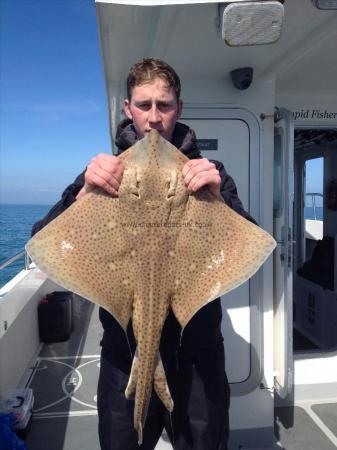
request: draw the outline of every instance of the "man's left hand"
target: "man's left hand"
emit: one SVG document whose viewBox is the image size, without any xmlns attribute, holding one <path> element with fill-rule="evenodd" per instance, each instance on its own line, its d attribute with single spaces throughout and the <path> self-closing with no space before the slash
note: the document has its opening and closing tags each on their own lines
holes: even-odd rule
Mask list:
<svg viewBox="0 0 337 450">
<path fill-rule="evenodd" d="M 219 172 L 216 168 L 215 164 L 211 162 L 205 158 L 200 159 L 194 159 L 187 162 L 183 168 L 182 173 L 186 187 L 191 193 L 199 190 L 203 186 L 207 185 L 209 189 L 213 194 L 219 198 L 222 198 L 220 192 L 220 188 L 221 178 Z"/>
</svg>

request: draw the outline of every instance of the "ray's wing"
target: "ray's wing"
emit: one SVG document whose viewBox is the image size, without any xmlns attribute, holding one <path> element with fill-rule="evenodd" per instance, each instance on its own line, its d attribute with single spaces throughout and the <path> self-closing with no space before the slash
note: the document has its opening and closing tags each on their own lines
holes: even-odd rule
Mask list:
<svg viewBox="0 0 337 450">
<path fill-rule="evenodd" d="M 97 189 L 76 202 L 63 213 L 40 231 L 27 243 L 26 250 L 38 267 L 54 281 L 60 285 L 100 305 L 110 312 L 125 330 L 131 314 L 131 282 L 132 272 L 128 261 L 131 251 L 130 246 L 122 230 L 118 199 L 110 196 L 101 190 Z"/>
<path fill-rule="evenodd" d="M 186 207 L 184 219 L 177 241 L 171 268 L 174 286 L 171 306 L 175 315 L 183 328 L 198 310 L 209 302 L 233 289 L 246 281 L 256 272 L 273 250 L 276 244 L 273 238 L 265 231 L 242 217 L 231 209 L 222 201 L 217 199 L 206 189 L 194 195 L 190 196 Z"/>
</svg>

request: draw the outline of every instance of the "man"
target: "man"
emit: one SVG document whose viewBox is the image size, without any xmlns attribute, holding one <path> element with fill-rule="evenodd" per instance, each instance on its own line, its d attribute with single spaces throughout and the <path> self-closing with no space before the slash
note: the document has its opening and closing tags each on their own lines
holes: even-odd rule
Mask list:
<svg viewBox="0 0 337 450">
<path fill-rule="evenodd" d="M 133 425 L 133 402 L 125 399 L 124 393 L 130 373 L 132 360 L 136 345 L 130 322 L 128 329 L 128 341 L 120 326 L 108 312 L 100 308 L 100 319 L 104 329 L 97 400 L 99 420 L 99 436 L 102 450 L 112 450 L 153 449 L 165 427 L 175 450 L 192 449 L 198 450 L 227 449 L 228 429 L 229 388 L 225 371 L 223 340 L 221 333 L 221 306 L 219 299 L 207 305 L 194 316 L 180 337 L 180 327 L 171 310 L 163 327 L 160 351 L 175 407 L 171 416 L 153 392 L 143 433 L 143 444 L 139 447 L 137 443 L 137 435 Z M 206 185 L 215 195 L 223 198 L 229 206 L 248 219 L 254 221 L 243 209 L 233 181 L 226 172 L 222 164 L 202 158 L 197 148 L 194 131 L 177 121 L 181 116 L 183 105 L 180 95 L 180 80 L 174 70 L 164 62 L 150 57 L 135 64 L 130 70 L 127 81 L 127 98 L 124 105 L 126 119 L 119 125 L 116 136 L 116 143 L 119 154 L 154 129 L 191 159 L 183 168 L 182 174 L 187 188 L 191 193 Z M 76 201 L 98 186 L 116 197 L 123 175 L 124 166 L 120 159 L 112 155 L 100 154 L 93 159 L 84 172 L 64 192 L 61 200 L 42 221 L 34 225 L 32 235 Z"/>
</svg>

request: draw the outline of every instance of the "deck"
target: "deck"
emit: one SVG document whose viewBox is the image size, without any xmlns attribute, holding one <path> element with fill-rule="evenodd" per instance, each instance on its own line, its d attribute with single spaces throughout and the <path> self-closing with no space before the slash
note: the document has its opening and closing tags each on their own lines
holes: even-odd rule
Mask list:
<svg viewBox="0 0 337 450">
<path fill-rule="evenodd" d="M 65 342 L 49 344 L 44 344 L 37 359 L 29 384 L 34 391 L 35 401 L 32 421 L 26 440 L 29 450 L 73 450 L 77 448 L 92 450 L 100 450 L 97 431 L 98 423 L 96 404 L 96 393 L 100 359 L 100 348 L 99 343 L 103 332 L 98 317 L 98 307 L 91 303 L 77 296 L 74 296 L 74 329 L 69 340 Z M 166 450 L 172 448 L 167 437 L 163 435 L 155 450 Z"/>
<path fill-rule="evenodd" d="M 74 301 L 74 329 L 69 341 L 43 345 L 28 384 L 34 390 L 35 402 L 32 422 L 26 440 L 29 450 L 73 450 L 77 448 L 84 450 L 99 450 L 97 427 L 98 423 L 96 405 L 96 391 L 100 359 L 100 348 L 99 343 L 102 331 L 98 317 L 98 308 L 87 301 L 75 296 Z M 337 448 L 337 406 L 336 399 L 332 399 L 330 403 L 303 404 L 292 407 L 275 408 L 275 448 L 290 450 L 333 450 Z M 164 432 L 155 450 L 167 450 L 173 448 Z"/>
</svg>

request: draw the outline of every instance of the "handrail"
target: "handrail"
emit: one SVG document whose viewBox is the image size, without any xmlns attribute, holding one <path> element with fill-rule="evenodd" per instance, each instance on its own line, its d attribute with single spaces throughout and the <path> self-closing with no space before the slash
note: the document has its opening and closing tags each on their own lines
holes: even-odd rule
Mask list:
<svg viewBox="0 0 337 450">
<path fill-rule="evenodd" d="M 316 204 L 315 197 L 318 196 L 323 198 L 323 194 L 319 193 L 306 193 L 306 196 L 310 196 L 312 197 L 312 201 L 314 216 L 314 220 L 317 220 L 316 209 Z"/>
<path fill-rule="evenodd" d="M 0 270 L 1 270 L 8 266 L 23 256 L 25 256 L 25 270 L 28 270 L 29 268 L 29 257 L 26 251 L 24 250 L 23 250 L 11 257 L 6 259 L 5 261 L 0 264 Z"/>
</svg>

